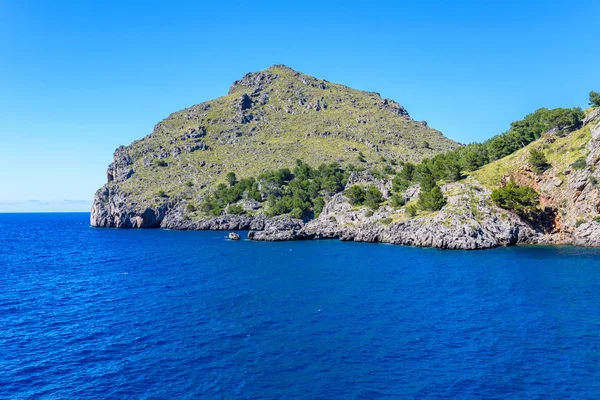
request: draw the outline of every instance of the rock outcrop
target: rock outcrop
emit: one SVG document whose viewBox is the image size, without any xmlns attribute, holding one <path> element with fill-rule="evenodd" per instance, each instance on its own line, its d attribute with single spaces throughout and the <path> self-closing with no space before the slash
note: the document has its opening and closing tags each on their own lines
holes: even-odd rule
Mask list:
<svg viewBox="0 0 600 400">
<path fill-rule="evenodd" d="M 338 238 L 345 241 L 376 242 L 448 249 L 482 249 L 521 243 L 537 243 L 544 234 L 521 220 L 515 215 L 496 208 L 489 203 L 489 191 L 479 185 L 471 184 L 454 184 L 444 187 L 446 193 L 455 192 L 448 199 L 448 204 L 432 218 L 424 217 L 411 219 L 404 217 L 398 221 L 384 221 L 391 212 L 382 210 L 377 217 L 361 210 L 354 210 L 342 193 L 335 196 L 324 209 L 319 218 L 309 222 L 300 230 L 286 232 L 284 236 L 277 231 L 250 232 L 249 237 L 254 240 L 278 240 Z"/>
</svg>

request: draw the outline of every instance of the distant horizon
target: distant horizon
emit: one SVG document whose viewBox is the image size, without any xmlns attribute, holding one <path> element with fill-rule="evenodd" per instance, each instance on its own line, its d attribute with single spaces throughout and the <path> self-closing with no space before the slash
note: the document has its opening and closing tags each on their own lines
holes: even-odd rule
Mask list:
<svg viewBox="0 0 600 400">
<path fill-rule="evenodd" d="M 0 135 L 0 213 L 9 208 L 2 203 L 24 203 L 22 210 L 30 210 L 27 198 L 42 203 L 72 199 L 91 202 L 96 191 L 106 182 L 106 169 L 116 148 L 148 135 L 155 124 L 175 111 L 225 95 L 230 85 L 246 73 L 265 69 L 274 64 L 283 64 L 303 73 L 363 91 L 374 91 L 401 104 L 417 122 L 423 120 L 449 138 L 461 143 L 480 142 L 509 129 L 509 124 L 542 107 L 587 107 L 588 92 L 600 89 L 600 76 L 592 72 L 600 62 L 600 53 L 594 50 L 600 27 L 595 21 L 600 12 L 600 2 L 583 0 L 575 7 L 567 1 L 492 4 L 469 1 L 454 5 L 443 2 L 383 2 L 376 5 L 348 2 L 341 5 L 308 2 L 301 6 L 268 2 L 257 5 L 242 3 L 215 4 L 181 3 L 176 7 L 138 2 L 110 2 L 101 4 L 70 2 L 56 4 L 8 0 L 0 5 L 0 50 L 8 62 L 0 63 L 0 114 L 4 123 Z M 303 27 L 296 35 L 286 34 L 294 26 Z M 320 19 L 313 18 L 314 9 L 319 9 Z M 32 210 L 44 211 L 44 204 Z"/>
<path fill-rule="evenodd" d="M 60 201 L 26 200 L 16 201 L 0 201 L 0 213 L 72 213 L 90 212 L 92 205 L 92 200 L 64 200 Z"/>
</svg>

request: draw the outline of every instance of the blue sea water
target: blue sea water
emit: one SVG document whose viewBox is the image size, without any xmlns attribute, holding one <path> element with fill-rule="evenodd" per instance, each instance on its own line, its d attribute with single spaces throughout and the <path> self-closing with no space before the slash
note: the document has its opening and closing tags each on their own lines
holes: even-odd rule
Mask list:
<svg viewBox="0 0 600 400">
<path fill-rule="evenodd" d="M 588 399 L 600 397 L 600 250 L 572 247 L 517 247 L 475 252 L 448 251 L 333 241 L 265 243 L 226 241 L 226 232 L 198 232 L 96 229 L 88 226 L 88 214 L 0 214 L 0 399 L 44 398 L 53 399 L 174 399 L 287 398 L 291 399 L 466 398 Z"/>
</svg>

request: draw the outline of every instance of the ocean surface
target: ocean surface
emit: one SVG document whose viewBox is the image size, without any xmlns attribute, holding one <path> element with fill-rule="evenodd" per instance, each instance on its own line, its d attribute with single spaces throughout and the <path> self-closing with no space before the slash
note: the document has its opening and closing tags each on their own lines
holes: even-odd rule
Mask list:
<svg viewBox="0 0 600 400">
<path fill-rule="evenodd" d="M 225 240 L 227 232 L 99 229 L 88 227 L 88 214 L 0 214 L 0 399 L 97 399 L 394 399 L 398 398 L 573 399 L 600 398 L 600 250 L 570 247 L 516 247 L 474 252 L 425 249 L 376 244 L 347 243 L 334 240 L 272 243 Z"/>
</svg>

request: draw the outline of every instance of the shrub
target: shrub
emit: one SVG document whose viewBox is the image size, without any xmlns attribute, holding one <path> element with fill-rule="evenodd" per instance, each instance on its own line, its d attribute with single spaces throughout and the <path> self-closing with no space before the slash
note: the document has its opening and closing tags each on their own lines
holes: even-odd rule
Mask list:
<svg viewBox="0 0 600 400">
<path fill-rule="evenodd" d="M 389 217 L 388 218 L 384 218 L 379 221 L 379 223 L 386 225 L 390 225 L 388 224 L 392 223 L 393 219 Z"/>
<path fill-rule="evenodd" d="M 417 215 L 417 211 L 418 211 L 416 206 L 411 204 L 405 208 L 405 212 L 407 216 L 412 218 L 413 217 Z"/>
<path fill-rule="evenodd" d="M 192 213 L 190 212 L 194 212 L 196 211 L 196 207 L 192 204 L 190 203 L 186 205 L 186 211 Z"/>
<path fill-rule="evenodd" d="M 184 186 L 191 187 L 194 185 L 193 182 L 189 181 L 186 181 L 184 184 L 186 185 Z"/>
<path fill-rule="evenodd" d="M 395 192 L 402 192 L 406 190 L 410 186 L 412 181 L 413 181 L 416 168 L 414 164 L 407 162 L 403 167 L 401 171 L 393 178 L 392 183 L 392 190 Z"/>
<path fill-rule="evenodd" d="M 169 197 L 164 190 L 160 190 L 157 192 L 157 196 L 161 198 L 167 198 Z"/>
<path fill-rule="evenodd" d="M 304 213 L 302 209 L 298 208 L 294 208 L 289 214 L 290 217 L 293 218 L 298 219 L 302 219 L 304 215 Z"/>
<path fill-rule="evenodd" d="M 356 185 L 354 185 L 347 189 L 344 194 L 352 205 L 362 205 L 365 200 L 366 193 L 364 189 L 360 186 Z"/>
<path fill-rule="evenodd" d="M 597 223 L 600 223 L 600 216 L 595 216 L 594 218 L 593 216 L 593 221 Z"/>
<path fill-rule="evenodd" d="M 227 172 L 226 178 L 228 182 L 230 187 L 234 186 L 238 181 L 235 173 L 233 172 L 229 172 L 228 174 Z"/>
<path fill-rule="evenodd" d="M 373 210 L 377 210 L 384 199 L 382 193 L 378 190 L 376 186 L 372 185 L 367 188 L 365 193 L 364 204 Z"/>
<path fill-rule="evenodd" d="M 399 208 L 405 205 L 405 200 L 403 196 L 396 193 L 394 193 L 390 198 L 390 205 L 394 208 Z"/>
<path fill-rule="evenodd" d="M 221 215 L 222 211 L 223 211 L 223 207 L 219 205 L 219 204 L 215 197 L 211 195 L 207 195 L 202 201 L 200 207 L 201 211 L 208 215 L 217 216 Z"/>
<path fill-rule="evenodd" d="M 577 219 L 575 223 L 575 227 L 577 228 L 579 227 L 586 222 L 584 219 Z"/>
<path fill-rule="evenodd" d="M 240 205 L 234 204 L 233 205 L 229 205 L 227 208 L 227 213 L 233 215 L 241 215 L 245 213 L 246 212 L 244 208 Z"/>
<path fill-rule="evenodd" d="M 575 161 L 575 162 L 570 165 L 573 169 L 577 170 L 581 170 L 586 168 L 587 166 L 586 159 L 583 157 L 580 158 Z"/>
<path fill-rule="evenodd" d="M 419 198 L 418 203 L 419 207 L 425 210 L 434 211 L 440 210 L 446 203 L 446 201 L 440 188 L 437 184 L 429 190 L 425 191 L 422 190 L 419 194 Z"/>
<path fill-rule="evenodd" d="M 361 152 L 363 151 L 359 151 L 358 156 L 358 161 L 361 162 L 366 162 L 366 160 L 365 155 Z"/>
<path fill-rule="evenodd" d="M 392 165 L 385 165 L 382 170 L 383 173 L 387 175 L 392 175 L 396 172 L 395 171 L 391 166 Z"/>
<path fill-rule="evenodd" d="M 168 163 L 166 161 L 157 159 L 156 161 L 155 159 L 155 165 L 161 167 L 167 167 L 168 165 Z"/>
<path fill-rule="evenodd" d="M 593 91 L 591 91 L 589 95 L 589 105 L 596 107 L 599 107 L 600 105 L 600 93 Z"/>
<path fill-rule="evenodd" d="M 529 156 L 529 163 L 534 171 L 537 173 L 541 173 L 548 169 L 551 166 L 548 161 L 546 157 L 542 151 L 535 149 L 531 149 Z"/>
<path fill-rule="evenodd" d="M 322 211 L 325 204 L 325 200 L 321 197 L 318 197 L 313 200 L 314 211 L 316 216 L 318 216 Z"/>
<path fill-rule="evenodd" d="M 493 190 L 491 196 L 492 201 L 499 207 L 515 212 L 515 213 L 523 215 L 535 210 L 539 203 L 539 196 L 535 190 L 528 186 L 518 186 L 511 182 L 504 187 Z"/>
</svg>

